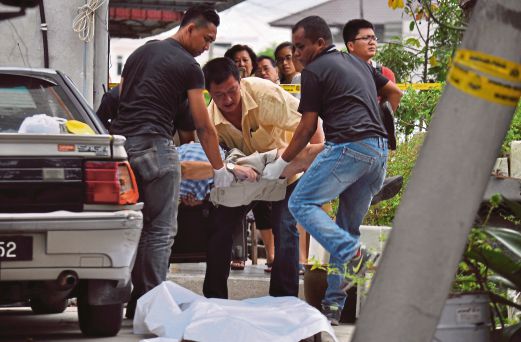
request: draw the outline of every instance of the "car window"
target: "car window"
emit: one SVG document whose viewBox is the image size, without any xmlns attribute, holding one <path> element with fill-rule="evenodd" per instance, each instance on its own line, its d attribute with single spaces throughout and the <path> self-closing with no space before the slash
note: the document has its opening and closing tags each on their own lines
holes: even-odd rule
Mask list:
<svg viewBox="0 0 521 342">
<path fill-rule="evenodd" d="M 61 87 L 52 82 L 36 78 L 17 75 L 3 75 L 0 79 L 0 132 L 5 133 L 16 133 L 25 118 L 38 114 L 45 114 L 52 117 L 62 118 L 68 120 L 78 120 L 83 121 L 71 100 L 67 96 Z"/>
</svg>

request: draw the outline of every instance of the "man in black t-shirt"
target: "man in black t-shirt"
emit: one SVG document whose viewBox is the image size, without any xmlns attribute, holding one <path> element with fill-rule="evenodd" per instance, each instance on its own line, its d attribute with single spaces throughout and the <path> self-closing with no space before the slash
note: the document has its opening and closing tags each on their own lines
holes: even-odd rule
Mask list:
<svg viewBox="0 0 521 342">
<path fill-rule="evenodd" d="M 299 106 L 302 118 L 290 144 L 280 158 L 265 168 L 264 178 L 278 178 L 282 170 L 308 143 L 317 126 L 318 116 L 322 118 L 326 141 L 323 151 L 319 153 L 294 190 L 289 201 L 289 209 L 296 219 L 330 254 L 330 266 L 338 271 L 328 274 L 328 287 L 322 303 L 322 310 L 332 324 L 337 324 L 346 299 L 345 288 L 352 275 L 363 274 L 366 262 L 375 258 L 359 246 L 359 227 L 369 207 L 372 197 L 379 191 L 385 176 L 387 153 L 387 138 L 378 110 L 377 95 L 390 102 L 395 110 L 401 97 L 401 91 L 371 66 L 357 57 L 338 51 L 332 44 L 331 32 L 326 22 L 317 15 L 301 19 L 292 29 L 292 36 L 295 47 L 295 56 L 305 67 L 302 73 L 301 100 Z M 339 204 L 335 222 L 321 209 L 321 205 L 339 197 Z M 347 271 L 350 275 L 344 280 Z"/>
<path fill-rule="evenodd" d="M 176 222 L 181 174 L 178 154 L 172 140 L 178 116 L 186 115 L 183 104 L 188 100 L 189 107 L 198 136 L 208 158 L 214 169 L 214 183 L 216 187 L 229 185 L 233 179 L 233 175 L 226 170 L 218 149 L 218 141 L 215 129 L 209 119 L 203 94 L 204 84 L 204 77 L 199 65 L 194 58 L 209 49 L 210 44 L 215 40 L 220 19 L 216 11 L 207 6 L 196 6 L 189 9 L 183 17 L 178 31 L 170 38 L 143 45 L 130 55 L 125 65 L 122 75 L 118 116 L 111 124 L 110 133 L 122 135 L 127 138 L 125 145 L 131 165 L 136 175 L 140 194 L 140 201 L 144 202 L 143 214 L 144 222 L 132 275 L 133 291 L 127 307 L 126 317 L 133 318 L 137 299 L 142 295 L 166 279 L 171 248 L 177 229 Z"/>
</svg>

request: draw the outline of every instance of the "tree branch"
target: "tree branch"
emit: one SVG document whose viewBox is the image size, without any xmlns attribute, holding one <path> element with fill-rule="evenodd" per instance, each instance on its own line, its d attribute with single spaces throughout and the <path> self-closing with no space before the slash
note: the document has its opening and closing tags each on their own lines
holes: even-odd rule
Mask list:
<svg viewBox="0 0 521 342">
<path fill-rule="evenodd" d="M 451 29 L 463 32 L 467 29 L 464 27 L 458 27 L 440 22 L 434 15 L 432 11 L 430 6 L 427 6 L 425 2 L 427 0 L 422 0 L 423 6 L 427 11 L 430 17 L 431 18 L 432 18 L 435 23 L 441 26 Z"/>
</svg>

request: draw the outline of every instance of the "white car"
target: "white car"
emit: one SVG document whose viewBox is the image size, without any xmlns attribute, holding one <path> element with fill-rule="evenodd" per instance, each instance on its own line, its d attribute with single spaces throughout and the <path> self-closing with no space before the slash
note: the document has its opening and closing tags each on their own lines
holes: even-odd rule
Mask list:
<svg viewBox="0 0 521 342">
<path fill-rule="evenodd" d="M 137 186 L 124 149 L 124 137 L 107 135 L 95 114 L 67 76 L 57 71 L 46 69 L 0 68 L 0 305 L 28 301 L 34 313 L 57 313 L 65 310 L 69 298 L 77 297 L 80 328 L 85 335 L 104 336 L 116 335 L 121 327 L 123 306 L 130 296 L 130 276 L 142 227 L 142 204 L 138 202 Z"/>
</svg>

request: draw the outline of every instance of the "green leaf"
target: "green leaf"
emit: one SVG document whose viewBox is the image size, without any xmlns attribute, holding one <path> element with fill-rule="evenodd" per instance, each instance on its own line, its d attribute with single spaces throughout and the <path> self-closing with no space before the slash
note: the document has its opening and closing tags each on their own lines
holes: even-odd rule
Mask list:
<svg viewBox="0 0 521 342">
<path fill-rule="evenodd" d="M 502 200 L 501 194 L 497 193 L 493 195 L 492 196 L 489 201 L 491 205 L 495 208 L 497 208 L 501 202 Z"/>
<path fill-rule="evenodd" d="M 409 25 L 409 30 L 412 31 L 414 30 L 415 26 L 415 25 L 414 21 L 411 21 Z"/>
<path fill-rule="evenodd" d="M 485 232 L 503 244 L 505 248 L 506 248 L 513 253 L 518 257 L 521 258 L 521 233 L 517 231 L 512 229 L 502 228 L 486 228 Z"/>
<path fill-rule="evenodd" d="M 521 265 L 514 261 L 502 251 L 498 251 L 497 249 L 489 249 L 476 245 L 472 245 L 470 249 L 464 254 L 468 257 L 480 262 L 485 265 L 491 270 L 497 274 L 509 280 L 519 289 L 521 289 Z"/>
<path fill-rule="evenodd" d="M 405 43 L 406 45 L 410 45 L 415 47 L 420 48 L 420 43 L 419 39 L 414 37 L 411 37 L 407 39 L 406 38 Z"/>
<path fill-rule="evenodd" d="M 497 275 L 489 275 L 487 279 L 492 282 L 502 287 L 506 287 L 517 291 L 519 288 L 512 282 L 506 278 L 502 276 L 495 274 Z"/>
</svg>

